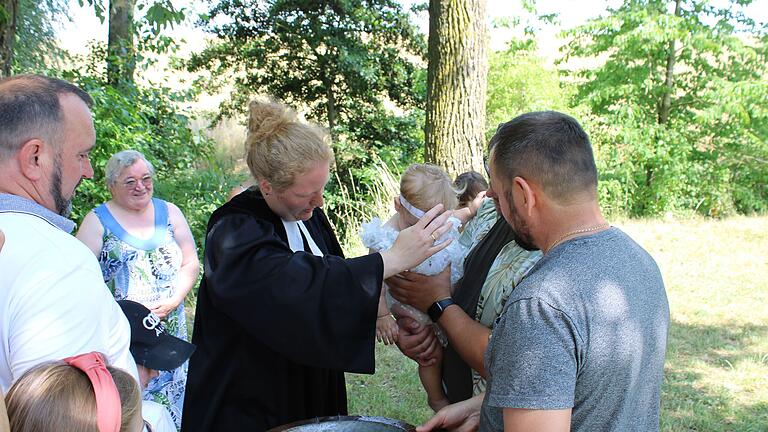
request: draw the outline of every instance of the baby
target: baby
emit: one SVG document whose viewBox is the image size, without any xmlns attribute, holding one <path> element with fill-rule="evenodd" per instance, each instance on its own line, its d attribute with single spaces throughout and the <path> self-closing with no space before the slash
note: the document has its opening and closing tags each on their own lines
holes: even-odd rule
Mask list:
<svg viewBox="0 0 768 432">
<path fill-rule="evenodd" d="M 400 195 L 394 201 L 395 214 L 383 225 L 379 218 L 375 218 L 370 222 L 362 225 L 361 236 L 364 245 L 374 251 L 388 250 L 393 244 L 398 232 L 415 224 L 424 213 L 439 203 L 446 209 L 455 209 L 458 203 L 457 194 L 447 174 L 439 167 L 427 164 L 413 164 L 406 169 L 401 178 L 400 185 Z M 397 336 L 397 326 L 390 313 L 397 318 L 410 317 L 422 325 L 433 325 L 437 336 L 444 346 L 447 341 L 441 330 L 433 323 L 428 316 L 412 306 L 403 304 L 392 298 L 385 283 L 379 303 L 379 311 L 377 321 L 377 338 L 386 344 L 393 343 Z M 467 252 L 466 248 L 454 240 L 450 245 L 411 270 L 426 275 L 433 275 L 442 271 L 447 265 L 451 266 L 451 284 L 455 283 L 463 274 L 463 262 Z M 426 391 L 429 405 L 436 411 L 448 404 L 441 382 L 441 362 L 442 350 L 438 350 L 437 357 L 438 361 L 432 366 L 419 366 L 419 377 Z M 439 244 L 450 239 L 455 240 L 459 235 L 458 228 L 472 216 L 471 207 L 458 211 L 449 219 L 453 224 L 453 228 L 435 242 Z"/>
</svg>

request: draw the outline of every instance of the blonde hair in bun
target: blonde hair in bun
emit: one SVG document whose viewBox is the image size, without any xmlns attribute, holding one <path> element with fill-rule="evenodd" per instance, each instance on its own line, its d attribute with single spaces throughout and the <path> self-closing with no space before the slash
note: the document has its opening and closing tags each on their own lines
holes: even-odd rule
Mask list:
<svg viewBox="0 0 768 432">
<path fill-rule="evenodd" d="M 253 177 L 258 180 L 265 179 L 277 190 L 284 190 L 292 185 L 296 177 L 310 170 L 319 162 L 326 162 L 330 164 L 333 160 L 333 152 L 327 142 L 328 136 L 326 130 L 318 126 L 300 122 L 295 111 L 280 103 L 272 101 L 252 100 L 249 105 L 249 114 L 248 131 L 245 144 L 247 164 Z"/>
</svg>

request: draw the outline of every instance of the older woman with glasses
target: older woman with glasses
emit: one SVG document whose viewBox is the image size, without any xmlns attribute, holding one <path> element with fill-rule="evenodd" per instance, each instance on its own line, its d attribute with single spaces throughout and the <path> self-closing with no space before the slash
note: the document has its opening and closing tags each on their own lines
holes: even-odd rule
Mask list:
<svg viewBox="0 0 768 432">
<path fill-rule="evenodd" d="M 87 214 L 76 236 L 91 249 L 98 258 L 105 281 L 117 300 L 127 299 L 143 304 L 161 318 L 167 331 L 178 338 L 189 340 L 184 310 L 184 299 L 198 278 L 199 266 L 195 244 L 188 223 L 179 208 L 173 204 L 153 197 L 154 167 L 140 152 L 125 149 L 111 157 L 107 164 L 105 176 L 112 199 Z M 186 382 L 187 362 L 173 371 L 164 371 L 150 381 L 144 398 L 166 405 L 178 428 L 180 424 Z"/>
</svg>

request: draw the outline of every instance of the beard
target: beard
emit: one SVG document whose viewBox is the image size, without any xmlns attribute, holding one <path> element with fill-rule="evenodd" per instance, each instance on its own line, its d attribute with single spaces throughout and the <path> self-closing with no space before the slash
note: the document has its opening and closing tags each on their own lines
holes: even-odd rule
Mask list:
<svg viewBox="0 0 768 432">
<path fill-rule="evenodd" d="M 54 165 L 53 170 L 50 188 L 49 192 L 53 198 L 56 211 L 56 213 L 64 217 L 68 217 L 72 210 L 72 205 L 71 198 L 67 199 L 62 195 L 62 189 L 61 156 L 57 154 Z"/>
<path fill-rule="evenodd" d="M 511 221 L 508 221 L 512 227 L 514 241 L 522 248 L 528 251 L 533 251 L 541 249 L 535 245 L 528 224 L 520 216 L 512 200 L 511 193 L 508 197 Z"/>
</svg>

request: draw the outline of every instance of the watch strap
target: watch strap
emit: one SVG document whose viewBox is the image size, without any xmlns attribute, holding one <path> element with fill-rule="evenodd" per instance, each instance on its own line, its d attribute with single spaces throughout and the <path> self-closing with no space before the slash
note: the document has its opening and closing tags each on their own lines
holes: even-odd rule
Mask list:
<svg viewBox="0 0 768 432">
<path fill-rule="evenodd" d="M 429 307 L 427 312 L 430 318 L 433 322 L 437 322 L 442 315 L 445 309 L 451 305 L 456 304 L 452 298 L 448 297 L 435 302 Z"/>
</svg>

